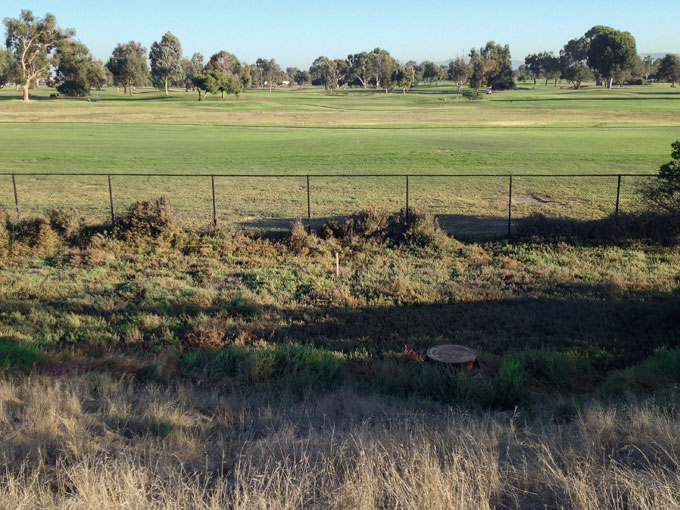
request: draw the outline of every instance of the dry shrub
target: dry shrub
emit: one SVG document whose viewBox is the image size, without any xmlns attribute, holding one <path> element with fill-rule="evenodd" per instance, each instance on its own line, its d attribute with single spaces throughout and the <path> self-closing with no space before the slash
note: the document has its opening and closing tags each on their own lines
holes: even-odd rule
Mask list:
<svg viewBox="0 0 680 510">
<path fill-rule="evenodd" d="M 209 350 L 216 350 L 227 346 L 231 343 L 231 339 L 228 335 L 229 331 L 226 321 L 220 317 L 211 317 L 197 323 L 193 328 L 186 336 L 186 342 L 191 347 Z"/>
<path fill-rule="evenodd" d="M 303 225 L 301 221 L 297 220 L 293 225 L 288 240 L 289 247 L 296 253 L 301 254 L 308 250 L 311 236 Z"/>
<path fill-rule="evenodd" d="M 117 222 L 115 232 L 117 236 L 127 241 L 160 240 L 168 241 L 174 238 L 180 231 L 175 212 L 169 201 L 166 197 L 161 197 L 155 200 L 139 202 L 132 205 L 126 215 L 122 216 Z"/>
<path fill-rule="evenodd" d="M 353 243 L 364 241 L 391 242 L 397 244 L 405 244 L 413 247 L 438 249 L 447 245 L 451 239 L 440 227 L 434 217 L 414 208 L 410 208 L 407 215 L 405 208 L 396 214 L 390 215 L 376 208 L 369 208 L 351 217 L 343 223 L 335 221 L 328 222 L 321 227 L 319 234 L 324 239 L 335 238 Z"/>
<path fill-rule="evenodd" d="M 79 232 L 82 226 L 82 219 L 78 211 L 74 208 L 64 209 L 58 208 L 47 211 L 47 217 L 53 230 L 54 230 L 61 236 L 67 239 L 76 236 Z"/>
<path fill-rule="evenodd" d="M 12 242 L 12 251 L 18 254 L 30 251 L 30 254 L 38 256 L 54 253 L 60 243 L 60 239 L 58 234 L 52 227 L 48 219 L 40 217 L 19 220 L 10 224 L 10 238 Z"/>
</svg>

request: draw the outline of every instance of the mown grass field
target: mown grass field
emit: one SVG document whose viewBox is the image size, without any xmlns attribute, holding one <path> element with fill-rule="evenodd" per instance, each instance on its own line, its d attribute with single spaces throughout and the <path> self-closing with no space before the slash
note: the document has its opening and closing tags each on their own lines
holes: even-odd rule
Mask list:
<svg viewBox="0 0 680 510">
<path fill-rule="evenodd" d="M 680 95 L 665 85 L 607 90 L 591 89 L 573 91 L 550 86 L 495 94 L 475 103 L 454 96 L 452 84 L 418 88 L 406 95 L 352 90 L 330 96 L 322 90 L 248 91 L 240 100 L 212 98 L 200 103 L 194 95 L 176 91 L 170 99 L 147 89 L 130 98 L 111 90 L 95 93 L 99 101 L 47 100 L 50 90 L 35 92 L 44 99 L 27 105 L 13 99 L 14 91 L 0 91 L 0 172 L 190 173 L 209 174 L 400 174 L 655 173 L 668 156 L 670 143 L 680 137 Z M 412 184 L 411 203 L 439 215 L 452 232 L 469 230 L 465 217 L 486 219 L 475 228 L 482 233 L 503 232 L 502 224 L 493 222 L 506 216 L 508 180 L 414 178 Z M 306 216 L 306 191 L 303 179 L 216 179 L 216 189 L 220 222 L 249 227 L 280 228 Z M 517 217 L 538 212 L 592 219 L 613 213 L 617 184 L 610 179 L 580 181 L 526 179 L 515 184 Z M 313 217 L 328 218 L 350 214 L 370 204 L 396 211 L 405 204 L 404 179 L 313 179 Z M 109 210 L 106 178 L 18 177 L 17 183 L 23 211 L 34 214 L 50 206 L 74 205 L 95 221 L 101 221 Z M 210 180 L 154 179 L 115 177 L 115 207 L 121 212 L 134 201 L 164 194 L 171 197 L 188 222 L 204 226 L 212 220 Z M 634 192 L 640 182 L 632 178 L 622 184 L 623 210 L 636 211 Z M 0 201 L 8 211 L 13 208 L 12 181 L 6 176 L 0 189 Z"/>
</svg>

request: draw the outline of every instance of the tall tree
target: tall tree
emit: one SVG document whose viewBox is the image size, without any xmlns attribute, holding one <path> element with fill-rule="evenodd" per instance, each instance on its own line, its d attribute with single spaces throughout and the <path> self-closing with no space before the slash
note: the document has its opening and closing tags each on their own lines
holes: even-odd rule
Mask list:
<svg viewBox="0 0 680 510">
<path fill-rule="evenodd" d="M 370 78 L 371 60 L 369 53 L 365 52 L 353 54 L 348 55 L 347 60 L 349 64 L 349 76 L 351 80 L 358 80 L 364 89 L 366 89 Z"/>
<path fill-rule="evenodd" d="M 456 83 L 458 88 L 456 93 L 460 94 L 463 85 L 468 82 L 471 72 L 471 68 L 468 62 L 461 56 L 450 62 L 448 66 L 448 78 Z"/>
<path fill-rule="evenodd" d="M 106 83 L 106 75 L 101 62 L 93 58 L 88 48 L 80 42 L 71 40 L 64 40 L 59 45 L 53 59 L 54 75 L 55 80 L 58 84 L 57 89 L 60 93 L 69 96 L 86 96 L 93 87 L 101 88 L 102 82 Z"/>
<path fill-rule="evenodd" d="M 138 42 L 131 41 L 126 44 L 118 44 L 114 50 L 106 66 L 112 74 L 117 85 L 124 87 L 124 93 L 132 95 L 132 88 L 144 85 L 149 81 L 150 73 L 146 58 L 146 49 Z"/>
<path fill-rule="evenodd" d="M 649 76 L 655 72 L 656 66 L 656 62 L 651 55 L 647 55 L 643 60 L 643 69 L 645 82 L 649 81 Z"/>
<path fill-rule="evenodd" d="M 181 81 L 184 77 L 184 69 L 182 65 L 182 49 L 181 44 L 178 38 L 168 31 L 162 38 L 160 42 L 154 42 L 151 47 L 149 54 L 149 58 L 151 63 L 151 75 L 155 85 L 163 84 L 166 97 L 169 92 L 169 83 L 176 83 Z"/>
<path fill-rule="evenodd" d="M 338 81 L 337 66 L 335 61 L 333 61 L 326 57 L 320 56 L 315 60 L 310 68 L 310 74 L 313 80 L 324 85 L 324 88 L 332 93 L 338 86 Z"/>
<path fill-rule="evenodd" d="M 208 69 L 215 69 L 221 71 L 225 76 L 237 78 L 240 76 L 242 67 L 241 63 L 235 55 L 223 50 L 213 55 L 212 55 L 207 65 Z"/>
<path fill-rule="evenodd" d="M 439 67 L 434 63 L 430 61 L 424 61 L 423 64 L 423 80 L 427 82 L 430 86 L 434 80 L 438 79 L 439 73 Z"/>
<path fill-rule="evenodd" d="M 303 85 L 310 82 L 311 80 L 311 75 L 308 71 L 298 70 L 295 74 L 293 78 L 293 79 L 297 85 L 298 84 L 300 88 L 301 91 L 303 86 Z"/>
<path fill-rule="evenodd" d="M 268 85 L 270 93 L 274 86 L 283 74 L 279 65 L 275 62 L 275 58 L 270 60 L 266 59 L 258 58 L 256 62 L 255 66 L 262 80 L 262 85 Z"/>
<path fill-rule="evenodd" d="M 198 53 L 194 53 L 190 59 L 182 59 L 181 63 L 184 73 L 184 77 L 181 83 L 187 92 L 194 88 L 193 82 L 193 78 L 202 73 L 204 66 L 204 58 L 202 54 Z"/>
<path fill-rule="evenodd" d="M 388 51 L 376 47 L 370 55 L 370 69 L 373 75 L 376 88 L 383 88 L 386 94 L 391 86 L 391 80 L 392 72 L 396 64 L 395 60 Z"/>
<path fill-rule="evenodd" d="M 587 66 L 588 49 L 589 45 L 585 37 L 575 39 L 568 41 L 560 52 L 560 65 L 562 77 L 572 83 L 574 89 L 579 89 L 583 81 L 589 79 L 593 79 L 593 74 Z"/>
<path fill-rule="evenodd" d="M 412 66 L 408 65 L 399 67 L 393 71 L 392 80 L 398 87 L 402 89 L 402 93 L 405 94 L 407 89 L 410 89 L 415 83 L 415 70 Z"/>
<path fill-rule="evenodd" d="M 71 38 L 76 33 L 72 30 L 64 30 L 57 27 L 55 17 L 48 12 L 43 18 L 36 18 L 30 10 L 22 10 L 19 18 L 5 18 L 3 22 L 6 28 L 6 47 L 10 51 L 15 62 L 15 79 L 23 87 L 23 101 L 29 101 L 29 90 L 41 77 L 49 76 L 52 52 L 61 41 Z"/>
<path fill-rule="evenodd" d="M 10 51 L 0 49 L 0 89 L 1 89 L 14 79 L 15 62 Z"/>
<path fill-rule="evenodd" d="M 508 45 L 503 46 L 492 41 L 488 41 L 486 45 L 478 50 L 474 48 L 470 51 L 470 62 L 472 67 L 471 82 L 472 88 L 477 88 L 484 83 L 489 87 L 496 89 L 503 90 L 515 88 L 514 77 L 512 66 L 510 49 Z"/>
<path fill-rule="evenodd" d="M 586 33 L 586 39 L 590 40 L 587 60 L 589 67 L 599 75 L 605 82 L 608 88 L 612 87 L 615 73 L 632 69 L 635 65 L 637 54 L 635 38 L 628 32 L 618 31 L 612 28 L 603 26 L 596 26 Z"/>
<path fill-rule="evenodd" d="M 530 54 L 525 57 L 525 62 L 526 70 L 532 78 L 535 86 L 538 78 L 540 78 L 543 72 L 543 61 L 542 54 Z"/>
<path fill-rule="evenodd" d="M 546 87 L 550 79 L 554 80 L 556 87 L 559 78 L 561 75 L 561 70 L 560 59 L 553 54 L 553 52 L 543 52 L 542 65 L 543 75 L 546 81 Z"/>
<path fill-rule="evenodd" d="M 657 72 L 657 77 L 670 83 L 671 87 L 675 87 L 675 84 L 680 81 L 680 58 L 676 55 L 672 54 L 668 54 L 659 60 Z"/>
</svg>

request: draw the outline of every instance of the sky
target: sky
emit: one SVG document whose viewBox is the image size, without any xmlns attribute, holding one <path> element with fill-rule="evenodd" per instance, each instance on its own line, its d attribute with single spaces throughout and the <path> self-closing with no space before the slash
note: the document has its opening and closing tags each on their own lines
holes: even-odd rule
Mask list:
<svg viewBox="0 0 680 510">
<path fill-rule="evenodd" d="M 117 43 L 135 40 L 148 47 L 168 30 L 180 38 L 185 56 L 199 51 L 207 58 L 221 49 L 231 52 L 244 62 L 252 63 L 258 58 L 274 58 L 284 68 L 290 66 L 306 68 L 320 55 L 344 59 L 348 54 L 382 47 L 402 62 L 427 60 L 442 61 L 468 54 L 470 48 L 482 46 L 489 40 L 510 45 L 513 60 L 523 60 L 527 54 L 547 50 L 558 51 L 569 39 L 580 36 L 594 25 L 604 25 L 631 32 L 636 39 L 639 53 L 680 53 L 680 0 L 650 0 L 646 2 L 623 0 L 570 0 L 558 2 L 547 0 L 500 1 L 418 0 L 363 1 L 353 0 L 327 1 L 298 0 L 294 1 L 252 0 L 229 1 L 119 0 L 108 2 L 75 1 L 1 0 L 0 18 L 19 16 L 21 9 L 28 9 L 41 16 L 48 12 L 55 14 L 59 27 L 76 29 L 76 37 L 88 46 L 96 58 L 106 61 Z"/>
</svg>

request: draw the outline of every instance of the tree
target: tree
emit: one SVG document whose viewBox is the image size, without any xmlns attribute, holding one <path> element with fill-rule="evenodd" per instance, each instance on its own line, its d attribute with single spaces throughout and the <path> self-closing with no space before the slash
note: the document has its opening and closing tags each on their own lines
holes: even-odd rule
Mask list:
<svg viewBox="0 0 680 510">
<path fill-rule="evenodd" d="M 215 69 L 221 71 L 226 76 L 236 78 L 240 77 L 242 70 L 242 65 L 238 58 L 233 54 L 223 50 L 213 55 L 212 55 L 206 67 L 209 69 Z"/>
<path fill-rule="evenodd" d="M 392 72 L 396 64 L 395 59 L 391 56 L 389 52 L 380 48 L 376 48 L 371 52 L 369 60 L 370 64 L 369 68 L 374 78 L 376 89 L 384 87 L 386 94 L 391 86 L 391 80 Z"/>
<path fill-rule="evenodd" d="M 348 61 L 344 59 L 334 59 L 336 78 L 339 86 L 345 86 L 350 79 L 351 72 L 350 71 L 350 66 Z"/>
<path fill-rule="evenodd" d="M 680 58 L 677 56 L 672 54 L 668 54 L 659 60 L 657 72 L 657 77 L 670 83 L 671 87 L 675 87 L 675 84 L 680 81 Z"/>
<path fill-rule="evenodd" d="M 297 85 L 298 84 L 300 88 L 301 91 L 303 86 L 303 85 L 310 82 L 311 80 L 311 75 L 308 71 L 298 70 L 295 74 L 293 78 L 293 79 Z"/>
<path fill-rule="evenodd" d="M 637 54 L 635 38 L 628 32 L 617 31 L 610 27 L 596 26 L 586 33 L 586 38 L 590 38 L 587 60 L 588 66 L 604 80 L 608 88 L 612 88 L 615 73 L 633 69 L 635 65 Z"/>
<path fill-rule="evenodd" d="M 579 89 L 583 81 L 589 79 L 593 78 L 593 74 L 587 66 L 588 46 L 588 42 L 583 36 L 582 38 L 570 40 L 563 48 L 560 52 L 560 65 L 562 77 L 570 82 L 575 89 Z"/>
<path fill-rule="evenodd" d="M 525 63 L 526 69 L 530 76 L 533 78 L 534 86 L 536 86 L 537 80 L 542 74 L 543 70 L 543 60 L 541 54 L 531 54 L 525 57 Z"/>
<path fill-rule="evenodd" d="M 471 68 L 469 64 L 465 59 L 459 57 L 450 62 L 448 66 L 448 78 L 456 83 L 458 88 L 456 93 L 460 94 L 464 84 L 468 82 L 471 72 Z"/>
<path fill-rule="evenodd" d="M 397 84 L 398 87 L 402 89 L 403 94 L 406 94 L 406 89 L 410 89 L 415 83 L 415 71 L 413 67 L 409 65 L 397 68 L 393 71 L 392 82 Z"/>
<path fill-rule="evenodd" d="M 129 92 L 131 96 L 133 87 L 145 85 L 149 81 L 150 73 L 146 58 L 146 49 L 138 42 L 131 41 L 126 44 L 118 44 L 114 50 L 106 66 L 112 74 L 117 85 L 123 86 L 125 95 Z"/>
<path fill-rule="evenodd" d="M 561 75 L 561 70 L 560 59 L 553 54 L 553 52 L 545 52 L 541 55 L 543 55 L 542 67 L 543 71 L 543 75 L 546 81 L 546 87 L 550 79 L 554 80 L 556 87 L 559 78 Z"/>
<path fill-rule="evenodd" d="M 439 74 L 439 67 L 434 63 L 430 61 L 424 61 L 423 64 L 423 80 L 427 82 L 430 86 L 434 80 L 438 78 Z"/>
<path fill-rule="evenodd" d="M 283 74 L 279 65 L 275 61 L 275 59 L 268 60 L 266 59 L 258 58 L 256 62 L 255 66 L 261 78 L 261 86 L 268 85 L 269 87 L 269 91 L 271 92 L 275 83 L 280 79 Z"/>
<path fill-rule="evenodd" d="M 192 82 L 198 93 L 199 97 L 198 101 L 202 101 L 208 93 L 216 94 L 220 92 L 220 88 L 222 77 L 226 78 L 220 71 L 214 70 L 206 70 L 193 78 Z"/>
<path fill-rule="evenodd" d="M 643 60 L 643 73 L 645 82 L 649 82 L 649 76 L 655 72 L 656 66 L 656 62 L 651 55 L 647 55 Z"/>
<path fill-rule="evenodd" d="M 667 213 L 676 214 L 680 214 L 680 139 L 672 144 L 671 161 L 661 166 L 658 175 L 658 179 L 652 181 L 641 189 L 641 193 L 646 202 L 654 208 Z"/>
<path fill-rule="evenodd" d="M 320 56 L 313 62 L 309 72 L 313 80 L 323 84 L 324 88 L 332 93 L 338 86 L 338 80 L 337 67 L 335 62 L 324 56 Z"/>
<path fill-rule="evenodd" d="M 508 45 L 503 46 L 490 40 L 486 45 L 478 50 L 473 48 L 470 52 L 470 60 L 472 68 L 471 81 L 471 86 L 476 89 L 483 83 L 492 88 L 502 90 L 515 88 L 510 49 Z"/>
<path fill-rule="evenodd" d="M 10 51 L 0 49 L 0 89 L 1 89 L 14 79 L 15 62 Z"/>
<path fill-rule="evenodd" d="M 198 53 L 194 53 L 191 59 L 182 59 L 181 63 L 183 70 L 184 77 L 180 82 L 184 87 L 187 92 L 194 88 L 193 82 L 193 78 L 202 73 L 204 66 L 203 62 L 204 58 L 202 54 Z"/>
<path fill-rule="evenodd" d="M 349 79 L 354 80 L 358 80 L 364 89 L 366 89 L 368 85 L 371 66 L 371 58 L 368 52 L 363 52 L 359 53 L 348 55 L 347 59 L 349 66 Z"/>
<path fill-rule="evenodd" d="M 166 32 L 160 42 L 154 42 L 151 47 L 149 54 L 149 58 L 151 63 L 151 75 L 155 85 L 163 84 L 166 97 L 168 94 L 169 82 L 178 83 L 184 78 L 184 69 L 182 65 L 182 48 L 179 39 L 170 32 Z"/>
<path fill-rule="evenodd" d="M 106 83 L 107 77 L 101 62 L 93 58 L 88 48 L 80 42 L 67 39 L 60 43 L 54 56 L 53 61 L 55 80 L 58 84 L 57 89 L 59 93 L 68 96 L 77 96 L 82 97 L 88 95 L 93 87 L 99 88 Z"/>
<path fill-rule="evenodd" d="M 16 81 L 23 86 L 23 101 L 29 101 L 29 90 L 42 77 L 48 76 L 50 69 L 51 61 L 50 56 L 60 42 L 70 38 L 76 33 L 72 30 L 63 30 L 57 27 L 55 17 L 48 13 L 42 18 L 36 18 L 30 10 L 22 10 L 19 18 L 5 18 L 3 22 L 6 28 L 6 47 L 10 52 L 15 63 L 14 73 Z"/>
</svg>

